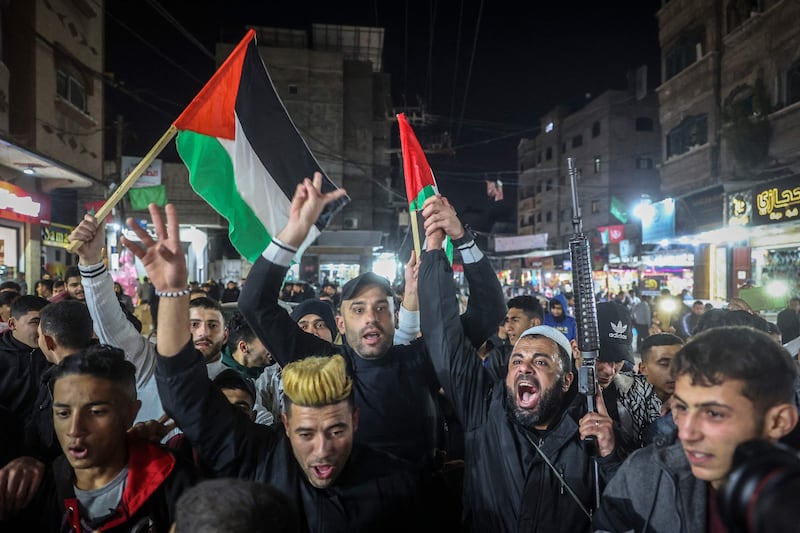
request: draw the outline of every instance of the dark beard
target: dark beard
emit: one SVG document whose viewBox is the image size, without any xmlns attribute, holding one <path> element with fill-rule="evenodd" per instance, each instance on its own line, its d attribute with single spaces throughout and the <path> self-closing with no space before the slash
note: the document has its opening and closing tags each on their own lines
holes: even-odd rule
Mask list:
<svg viewBox="0 0 800 533">
<path fill-rule="evenodd" d="M 512 410 L 513 417 L 518 423 L 527 428 L 532 428 L 537 425 L 548 424 L 552 421 L 560 409 L 565 393 L 560 385 L 560 381 L 557 381 L 551 388 L 543 392 L 536 407 L 532 410 L 528 409 L 522 409 L 516 406 L 516 391 L 506 387 L 506 398 L 509 406 Z"/>
</svg>

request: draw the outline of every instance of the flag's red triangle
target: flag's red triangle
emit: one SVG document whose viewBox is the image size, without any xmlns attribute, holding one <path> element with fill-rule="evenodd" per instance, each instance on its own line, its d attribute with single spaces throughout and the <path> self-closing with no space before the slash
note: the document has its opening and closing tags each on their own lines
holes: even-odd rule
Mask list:
<svg viewBox="0 0 800 533">
<path fill-rule="evenodd" d="M 406 119 L 404 113 L 397 114 L 399 128 L 403 160 L 406 190 L 409 203 L 413 202 L 423 188 L 429 185 L 435 187 L 435 182 L 432 171 L 422 148 L 414 133 Z"/>
<path fill-rule="evenodd" d="M 229 139 L 235 139 L 235 107 L 244 59 L 249 45 L 255 36 L 255 31 L 251 29 L 236 47 L 212 77 L 172 125 L 181 130 L 189 130 L 214 137 Z"/>
</svg>

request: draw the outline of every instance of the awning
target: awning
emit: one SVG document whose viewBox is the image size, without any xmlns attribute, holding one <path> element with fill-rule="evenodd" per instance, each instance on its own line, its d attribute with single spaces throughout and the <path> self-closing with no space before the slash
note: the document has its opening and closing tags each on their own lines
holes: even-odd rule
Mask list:
<svg viewBox="0 0 800 533">
<path fill-rule="evenodd" d="M 58 188 L 86 188 L 100 182 L 92 177 L 71 167 L 30 149 L 20 146 L 5 138 L 0 137 L 0 167 L 4 167 L 17 173 L 29 174 L 33 178 L 42 179 L 42 191 L 48 192 Z"/>
</svg>

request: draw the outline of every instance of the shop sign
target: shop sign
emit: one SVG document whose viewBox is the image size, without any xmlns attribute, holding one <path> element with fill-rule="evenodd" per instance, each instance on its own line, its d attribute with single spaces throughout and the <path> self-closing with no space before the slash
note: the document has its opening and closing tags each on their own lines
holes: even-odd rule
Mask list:
<svg viewBox="0 0 800 533">
<path fill-rule="evenodd" d="M 15 185 L 5 182 L 0 181 L 0 218 L 28 223 L 33 223 L 50 224 L 50 203 L 47 197 L 33 193 L 30 193 Z"/>
<path fill-rule="evenodd" d="M 661 275 L 643 275 L 641 283 L 641 288 L 642 294 L 652 296 L 659 295 L 662 287 L 667 286 L 667 276 Z"/>
<path fill-rule="evenodd" d="M 48 226 L 44 226 L 42 229 L 41 244 L 45 246 L 58 247 L 65 248 L 69 243 L 68 237 L 74 228 L 70 226 L 56 223 L 52 223 Z"/>
<path fill-rule="evenodd" d="M 752 222 L 753 190 L 744 190 L 731 194 L 728 199 L 728 221 L 729 225 L 744 226 L 749 226 Z"/>
<path fill-rule="evenodd" d="M 541 233 L 542 234 L 512 236 L 510 237 L 495 237 L 495 252 L 506 252 L 537 249 L 546 249 L 547 245 L 548 233 Z"/>
<path fill-rule="evenodd" d="M 648 225 L 643 223 L 642 232 L 642 243 L 657 243 L 663 239 L 668 239 L 675 236 L 675 201 L 671 198 L 666 199 L 652 204 L 655 210 L 652 220 Z"/>
<path fill-rule="evenodd" d="M 614 225 L 610 226 L 602 226 L 597 228 L 601 238 L 602 244 L 620 243 L 625 238 L 624 225 Z"/>
<path fill-rule="evenodd" d="M 754 203 L 752 216 L 754 225 L 759 225 L 790 221 L 800 219 L 800 179 L 792 177 L 753 188 Z"/>
<path fill-rule="evenodd" d="M 162 169 L 163 163 L 161 159 L 155 159 L 140 176 L 132 187 L 137 188 L 153 186 L 162 184 Z M 122 173 L 123 179 L 132 172 L 142 159 L 142 157 L 122 156 Z"/>
</svg>

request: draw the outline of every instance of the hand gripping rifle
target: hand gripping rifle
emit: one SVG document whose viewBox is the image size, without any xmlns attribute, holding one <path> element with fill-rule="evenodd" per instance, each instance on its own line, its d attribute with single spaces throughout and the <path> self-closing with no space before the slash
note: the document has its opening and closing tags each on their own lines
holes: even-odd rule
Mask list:
<svg viewBox="0 0 800 533">
<path fill-rule="evenodd" d="M 578 371 L 578 392 L 586 398 L 588 412 L 596 412 L 596 395 L 597 391 L 595 365 L 599 351 L 599 335 L 595 297 L 593 285 L 589 242 L 582 230 L 582 222 L 577 187 L 577 173 L 573 158 L 568 158 L 567 163 L 571 184 L 573 215 L 572 222 L 574 234 L 569 243 L 572 266 L 572 278 L 575 306 L 575 317 L 577 325 L 577 343 L 583 361 Z M 591 464 L 592 472 L 593 510 L 598 509 L 600 502 L 600 490 L 599 469 L 596 457 L 597 453 L 596 438 L 591 436 L 586 438 L 587 449 L 592 456 Z"/>
</svg>

